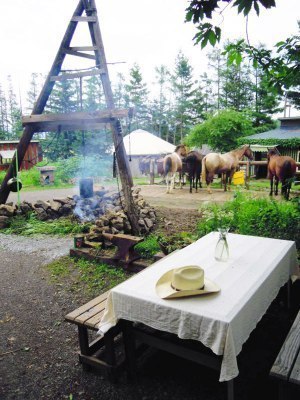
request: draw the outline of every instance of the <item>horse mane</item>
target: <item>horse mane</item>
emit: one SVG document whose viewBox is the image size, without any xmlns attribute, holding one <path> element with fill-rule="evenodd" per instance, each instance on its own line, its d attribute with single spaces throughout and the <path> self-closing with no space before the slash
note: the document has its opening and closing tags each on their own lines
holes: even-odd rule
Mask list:
<svg viewBox="0 0 300 400">
<path fill-rule="evenodd" d="M 176 152 L 182 147 L 184 147 L 184 145 L 182 144 L 178 145 L 177 145 L 174 151 L 175 152 Z"/>
</svg>

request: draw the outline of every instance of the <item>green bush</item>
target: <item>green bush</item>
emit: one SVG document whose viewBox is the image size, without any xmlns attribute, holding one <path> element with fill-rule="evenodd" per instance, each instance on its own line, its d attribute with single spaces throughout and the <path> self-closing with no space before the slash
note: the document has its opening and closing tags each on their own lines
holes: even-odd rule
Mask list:
<svg viewBox="0 0 300 400">
<path fill-rule="evenodd" d="M 156 236 L 152 235 L 147 236 L 144 241 L 139 243 L 134 247 L 137 252 L 141 255 L 141 257 L 146 259 L 148 258 L 152 258 L 156 253 L 160 251 L 160 249 Z"/>
<path fill-rule="evenodd" d="M 253 198 L 241 193 L 237 193 L 235 199 L 221 205 L 211 204 L 202 209 L 202 217 L 197 227 L 197 234 L 200 237 L 220 227 L 228 227 L 230 231 L 242 234 L 275 238 L 295 241 L 298 249 L 300 248 L 300 210 L 298 201 L 278 201 L 267 198 Z"/>
</svg>

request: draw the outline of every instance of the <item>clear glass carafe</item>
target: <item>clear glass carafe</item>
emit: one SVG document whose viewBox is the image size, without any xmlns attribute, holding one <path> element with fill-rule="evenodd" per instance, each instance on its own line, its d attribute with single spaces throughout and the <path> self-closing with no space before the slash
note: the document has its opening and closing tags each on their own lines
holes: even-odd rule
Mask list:
<svg viewBox="0 0 300 400">
<path fill-rule="evenodd" d="M 224 262 L 228 260 L 229 256 L 229 250 L 227 238 L 228 230 L 230 229 L 220 228 L 218 230 L 219 234 L 219 238 L 215 249 L 215 259 L 219 261 L 223 261 Z"/>
</svg>

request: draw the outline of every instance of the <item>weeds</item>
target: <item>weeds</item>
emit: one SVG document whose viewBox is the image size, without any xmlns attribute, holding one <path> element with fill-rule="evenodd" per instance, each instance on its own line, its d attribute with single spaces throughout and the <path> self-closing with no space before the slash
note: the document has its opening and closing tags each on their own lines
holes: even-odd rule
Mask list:
<svg viewBox="0 0 300 400">
<path fill-rule="evenodd" d="M 24 236 L 29 236 L 42 234 L 47 235 L 54 235 L 61 236 L 70 235 L 87 232 L 89 229 L 90 223 L 80 224 L 78 222 L 74 223 L 74 219 L 70 218 L 61 218 L 56 220 L 50 221 L 39 221 L 34 213 L 31 213 L 27 216 L 16 216 L 10 219 L 8 227 L 2 230 L 3 233 L 8 234 L 20 234 Z"/>
<path fill-rule="evenodd" d="M 47 269 L 49 270 L 53 282 L 61 282 L 63 277 L 71 280 L 71 290 L 76 291 L 79 283 L 81 289 L 83 286 L 88 293 L 98 294 L 113 287 L 127 279 L 131 274 L 120 268 L 109 266 L 105 264 L 100 264 L 96 262 L 86 260 L 82 258 L 77 259 L 65 256 L 54 261 L 47 265 Z"/>
</svg>

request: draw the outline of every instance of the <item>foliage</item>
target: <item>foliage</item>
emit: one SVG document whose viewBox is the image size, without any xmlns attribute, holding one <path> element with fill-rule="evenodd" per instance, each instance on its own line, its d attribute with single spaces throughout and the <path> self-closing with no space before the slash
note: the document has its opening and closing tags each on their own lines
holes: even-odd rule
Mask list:
<svg viewBox="0 0 300 400">
<path fill-rule="evenodd" d="M 286 148 L 296 147 L 296 148 L 300 146 L 300 140 L 299 138 L 285 139 L 281 139 L 273 138 L 275 139 L 270 138 L 270 139 L 253 138 L 253 140 L 250 136 L 250 138 L 240 138 L 238 139 L 238 143 L 239 145 L 248 144 L 258 144 L 262 145 L 271 146 L 277 145 Z"/>
<path fill-rule="evenodd" d="M 213 46 L 221 40 L 221 29 L 207 22 L 199 23 L 206 18 L 211 19 L 214 12 L 219 8 L 219 4 L 225 1 L 221 0 L 191 0 L 189 5 L 186 9 L 186 21 L 196 23 L 198 32 L 194 37 L 195 44 L 200 43 L 202 49 L 206 46 L 208 42 Z M 242 12 L 245 16 L 249 14 L 252 7 L 252 5 L 258 16 L 259 14 L 260 8 L 259 4 L 267 9 L 275 6 L 275 0 L 236 0 L 233 4 L 237 9 L 238 13 Z M 229 4 L 229 0 L 226 0 Z"/>
<path fill-rule="evenodd" d="M 72 157 L 66 160 L 59 160 L 56 165 L 57 167 L 56 173 L 56 177 L 63 182 L 68 182 L 72 179 L 76 178 L 93 177 L 108 177 L 112 175 L 112 155 L 107 155 L 104 157 L 98 156 L 86 157 L 78 156 Z"/>
<path fill-rule="evenodd" d="M 155 235 L 149 235 L 149 236 L 145 238 L 145 240 L 139 243 L 134 247 L 137 252 L 141 255 L 141 257 L 146 259 L 148 258 L 152 258 L 160 249 L 157 238 Z"/>
<path fill-rule="evenodd" d="M 229 227 L 231 232 L 242 234 L 282 239 L 295 241 L 298 249 L 300 246 L 300 208 L 297 201 L 278 201 L 267 198 L 257 198 L 247 197 L 241 193 L 237 193 L 234 200 L 227 202 L 222 205 L 211 204 L 202 208 L 202 217 L 199 222 L 197 230 L 199 237 L 216 230 L 221 225 L 225 227 Z"/>
<path fill-rule="evenodd" d="M 174 251 L 185 247 L 189 245 L 194 242 L 196 238 L 195 237 L 194 235 L 188 232 L 178 232 L 180 233 L 168 235 L 160 234 L 157 236 L 157 240 L 160 247 L 160 248 L 164 254 L 168 254 Z"/>
<path fill-rule="evenodd" d="M 294 104 L 299 108 L 299 98 L 300 76 L 299 66 L 300 58 L 300 35 L 296 35 L 279 42 L 275 45 L 276 49 L 276 55 L 274 56 L 272 51 L 264 48 L 256 48 L 247 43 L 243 40 L 239 40 L 226 46 L 225 51 L 228 57 L 228 61 L 232 64 L 239 65 L 244 55 L 245 56 L 252 60 L 254 67 L 260 66 L 262 69 L 268 82 L 268 90 L 275 89 L 282 94 L 285 90 L 294 88 L 290 96 L 293 100 L 294 96 L 295 98 Z"/>
<path fill-rule="evenodd" d="M 85 260 L 81 258 L 75 259 L 68 256 L 64 256 L 54 261 L 47 265 L 47 269 L 50 271 L 53 281 L 57 281 L 61 282 L 62 278 L 68 277 L 72 277 L 73 281 L 72 290 L 77 290 L 77 286 L 79 282 L 84 282 L 87 292 L 92 292 L 98 294 L 110 289 L 128 278 L 131 275 L 120 268 L 112 267 L 105 264 L 100 264 L 96 262 Z"/>
<path fill-rule="evenodd" d="M 213 149 L 217 149 L 220 151 L 229 151 L 238 147 L 238 143 L 237 139 L 242 136 L 245 136 L 253 133 L 252 125 L 249 114 L 244 113 L 231 110 L 220 111 L 217 115 L 210 116 L 207 120 L 200 125 L 196 125 L 191 131 L 186 140 L 187 144 L 190 146 L 195 146 L 200 147 L 204 144 L 208 144 Z"/>
<path fill-rule="evenodd" d="M 17 216 L 10 218 L 8 227 L 2 230 L 3 233 L 8 234 L 14 234 L 26 236 L 38 235 L 38 234 L 63 236 L 68 235 L 73 235 L 79 233 L 87 232 L 89 230 L 90 224 L 87 223 L 83 224 L 75 223 L 74 219 L 70 218 L 61 218 L 56 220 L 50 221 L 39 221 L 34 213 L 31 213 L 26 216 Z"/>
</svg>

